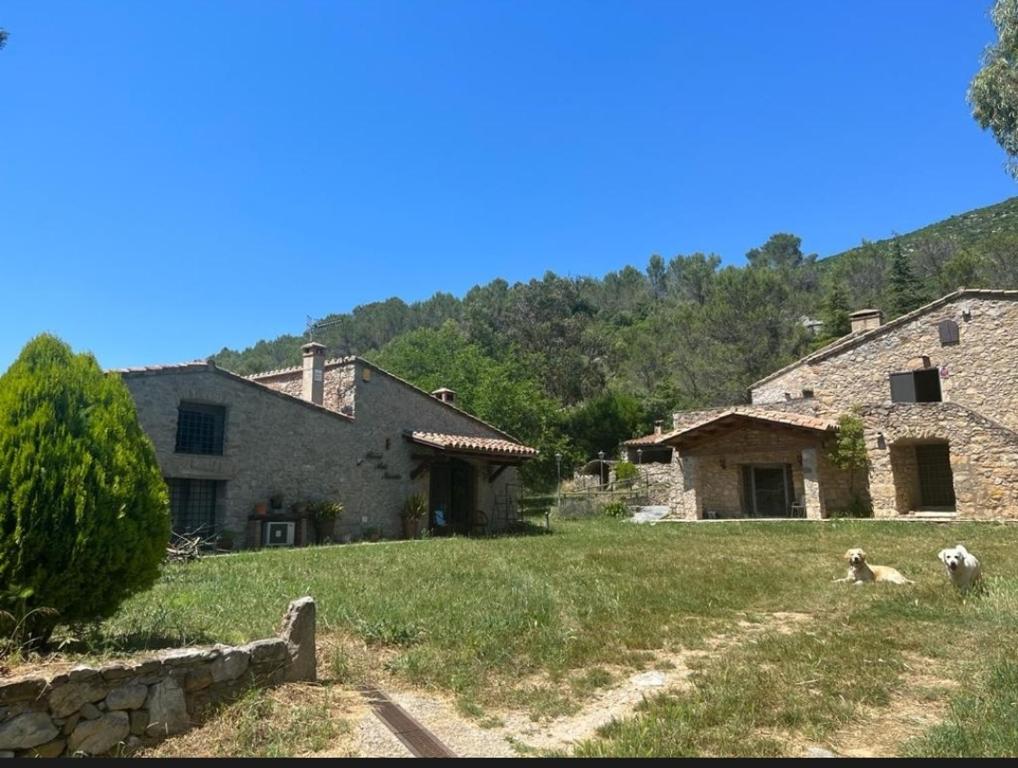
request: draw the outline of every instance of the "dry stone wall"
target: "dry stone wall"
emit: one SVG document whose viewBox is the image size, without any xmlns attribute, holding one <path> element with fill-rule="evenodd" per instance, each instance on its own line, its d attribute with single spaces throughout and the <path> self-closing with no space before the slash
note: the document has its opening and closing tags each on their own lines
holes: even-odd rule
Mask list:
<svg viewBox="0 0 1018 768">
<path fill-rule="evenodd" d="M 53 677 L 30 676 L 0 682 L 0 756 L 48 757 L 126 753 L 185 731 L 203 719 L 214 705 L 231 700 L 253 686 L 268 686 L 286 682 L 316 679 L 315 648 L 315 602 L 309 597 L 291 603 L 284 618 L 282 635 L 236 647 L 217 645 L 212 647 L 178 649 L 140 660 L 115 662 L 97 667 L 79 666 Z"/>
</svg>

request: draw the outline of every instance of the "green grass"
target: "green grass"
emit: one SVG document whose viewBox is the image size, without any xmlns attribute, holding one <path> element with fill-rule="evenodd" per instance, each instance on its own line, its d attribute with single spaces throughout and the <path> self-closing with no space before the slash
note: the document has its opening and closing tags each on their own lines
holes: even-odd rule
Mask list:
<svg viewBox="0 0 1018 768">
<path fill-rule="evenodd" d="M 981 649 L 1014 645 L 1018 633 L 1018 526 L 979 524 L 944 526 L 909 523 L 854 521 L 639 526 L 603 519 L 555 524 L 551 535 L 354 545 L 230 555 L 169 567 L 155 588 L 134 598 L 87 640 L 86 652 L 98 655 L 185 642 L 240 642 L 272 634 L 289 599 L 309 593 L 318 601 L 320 633 L 363 643 L 385 673 L 415 685 L 456 693 L 463 711 L 479 717 L 499 706 L 528 709 L 536 717 L 572 711 L 593 691 L 613 681 L 604 667 L 654 668 L 656 649 L 698 648 L 720 632 L 738 632 L 737 621 L 780 611 L 806 612 L 814 618 L 788 634 L 764 633 L 754 642 L 741 642 L 702 664 L 692 693 L 653 700 L 635 715 L 579 748 L 579 754 L 776 754 L 788 749 L 780 733 L 821 742 L 858 715 L 861 706 L 883 707 L 901 686 L 907 658 L 922 657 L 942 675 L 970 683 L 991 673 Z M 990 579 L 984 593 L 963 600 L 952 590 L 935 553 L 959 540 L 978 554 Z M 842 552 L 854 545 L 865 547 L 873 563 L 892 564 L 918 583 L 914 586 L 870 585 L 861 589 L 831 582 L 843 574 Z M 967 734 L 975 712 L 999 713 L 989 683 L 984 697 L 952 715 Z M 349 662 L 341 653 L 332 663 L 339 679 L 349 674 Z M 983 748 L 991 753 L 1003 743 L 988 740 Z M 913 748 L 933 751 L 933 740 Z"/>
</svg>

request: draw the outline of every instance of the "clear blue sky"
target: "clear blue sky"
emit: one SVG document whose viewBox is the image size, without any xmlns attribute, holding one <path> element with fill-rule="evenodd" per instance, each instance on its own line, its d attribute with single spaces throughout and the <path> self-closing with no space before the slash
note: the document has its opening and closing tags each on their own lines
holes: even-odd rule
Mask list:
<svg viewBox="0 0 1018 768">
<path fill-rule="evenodd" d="M 412 301 L 442 290 L 462 295 L 471 285 L 501 276 L 515 282 L 554 272 L 599 275 L 629 263 L 644 266 L 649 255 L 715 251 L 732 264 L 775 231 L 792 231 L 821 256 L 1017 194 L 997 145 L 971 119 L 964 92 L 992 35 L 987 0 L 609 2 L 454 0 L 80 2 L 0 1 L 0 23 L 11 35 L 0 65 L 0 371 L 31 336 L 48 329 L 113 366 L 186 360 L 303 328 L 304 319 L 395 295 Z"/>
</svg>

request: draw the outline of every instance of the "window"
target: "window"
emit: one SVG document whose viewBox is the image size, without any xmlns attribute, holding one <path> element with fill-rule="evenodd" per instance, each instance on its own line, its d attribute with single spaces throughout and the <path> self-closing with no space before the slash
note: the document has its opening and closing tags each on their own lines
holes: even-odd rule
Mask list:
<svg viewBox="0 0 1018 768">
<path fill-rule="evenodd" d="M 220 406 L 183 402 L 179 405 L 175 451 L 179 453 L 214 455 L 223 455 L 225 408 Z"/>
<path fill-rule="evenodd" d="M 802 388 L 802 397 L 805 399 L 810 399 L 814 398 L 814 392 L 813 388 Z"/>
<path fill-rule="evenodd" d="M 172 523 L 172 530 L 178 534 L 210 536 L 215 533 L 215 516 L 218 481 L 169 478 L 167 482 L 170 492 Z"/>
<path fill-rule="evenodd" d="M 954 321 L 949 319 L 945 319 L 938 324 L 938 330 L 941 346 L 957 345 L 960 340 L 959 325 Z"/>
<path fill-rule="evenodd" d="M 891 374 L 890 378 L 892 402 L 940 402 L 942 398 L 940 383 L 940 374 L 938 368 L 925 369 L 903 373 Z"/>
</svg>

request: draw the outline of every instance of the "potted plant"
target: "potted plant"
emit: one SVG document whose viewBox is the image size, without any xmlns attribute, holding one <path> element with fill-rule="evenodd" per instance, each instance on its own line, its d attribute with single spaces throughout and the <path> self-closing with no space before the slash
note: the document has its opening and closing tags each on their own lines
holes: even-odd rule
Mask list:
<svg viewBox="0 0 1018 768">
<path fill-rule="evenodd" d="M 343 512 L 343 506 L 339 502 L 327 501 L 310 502 L 306 508 L 314 523 L 317 543 L 323 543 L 330 540 L 335 528 L 335 522 Z"/>
<path fill-rule="evenodd" d="M 427 513 L 427 503 L 425 497 L 419 493 L 414 493 L 405 500 L 401 513 L 401 518 L 403 526 L 404 538 L 411 539 L 418 538 L 420 526 L 421 521 Z"/>
<path fill-rule="evenodd" d="M 273 510 L 278 510 L 282 509 L 283 505 L 283 495 L 278 492 L 274 492 L 269 498 L 270 505 Z"/>
<path fill-rule="evenodd" d="M 259 517 L 266 517 L 268 512 L 268 506 L 267 502 L 263 501 L 259 501 L 255 503 L 254 508 L 255 515 Z"/>
</svg>

